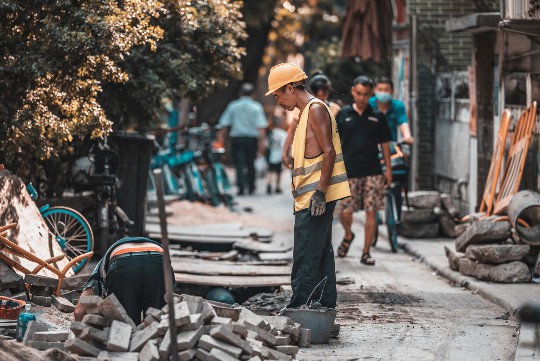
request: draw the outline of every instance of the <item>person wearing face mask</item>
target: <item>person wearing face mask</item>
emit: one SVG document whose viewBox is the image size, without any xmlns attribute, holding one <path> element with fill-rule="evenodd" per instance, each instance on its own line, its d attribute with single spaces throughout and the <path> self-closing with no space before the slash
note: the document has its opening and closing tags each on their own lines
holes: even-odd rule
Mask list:
<svg viewBox="0 0 540 361">
<path fill-rule="evenodd" d="M 403 142 L 410 144 L 414 142 L 407 119 L 406 109 L 404 103 L 398 100 L 392 98 L 393 84 L 389 78 L 385 77 L 382 77 L 377 80 L 374 91 L 375 91 L 375 95 L 371 97 L 369 103 L 372 108 L 385 114 L 392 136 L 392 141 L 397 141 L 398 129 L 399 127 Z"/>
</svg>

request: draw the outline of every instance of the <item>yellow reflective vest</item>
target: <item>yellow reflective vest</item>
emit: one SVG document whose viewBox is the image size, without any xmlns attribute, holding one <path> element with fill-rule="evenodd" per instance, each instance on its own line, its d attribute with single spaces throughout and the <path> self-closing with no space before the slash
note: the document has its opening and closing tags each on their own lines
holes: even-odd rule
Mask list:
<svg viewBox="0 0 540 361">
<path fill-rule="evenodd" d="M 313 98 L 306 106 L 303 111 L 296 129 L 292 149 L 293 163 L 294 165 L 292 173 L 292 191 L 294 198 L 294 208 L 295 212 L 308 208 L 310 203 L 310 199 L 315 191 L 321 176 L 321 171 L 323 158 L 323 154 L 313 158 L 305 158 L 306 135 L 309 117 L 309 110 L 312 104 L 318 103 L 324 106 L 327 110 L 331 120 L 332 141 L 336 154 L 335 162 L 329 183 L 326 193 L 326 202 L 329 202 L 345 198 L 350 196 L 350 191 L 344 163 L 340 139 L 337 129 L 337 125 L 334 117 L 328 106 L 319 99 Z"/>
</svg>

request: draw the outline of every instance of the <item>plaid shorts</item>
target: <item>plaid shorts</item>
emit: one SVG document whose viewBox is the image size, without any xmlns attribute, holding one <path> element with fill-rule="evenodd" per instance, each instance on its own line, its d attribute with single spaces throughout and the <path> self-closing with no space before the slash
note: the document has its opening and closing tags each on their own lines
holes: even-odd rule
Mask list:
<svg viewBox="0 0 540 361">
<path fill-rule="evenodd" d="M 348 178 L 351 195 L 352 196 L 341 200 L 338 208 L 340 212 L 346 211 L 351 212 L 356 212 L 362 209 L 367 211 L 378 210 L 383 210 L 385 205 L 385 183 L 383 175 L 375 175 L 358 178 Z M 363 209 L 361 206 L 363 200 Z"/>
</svg>

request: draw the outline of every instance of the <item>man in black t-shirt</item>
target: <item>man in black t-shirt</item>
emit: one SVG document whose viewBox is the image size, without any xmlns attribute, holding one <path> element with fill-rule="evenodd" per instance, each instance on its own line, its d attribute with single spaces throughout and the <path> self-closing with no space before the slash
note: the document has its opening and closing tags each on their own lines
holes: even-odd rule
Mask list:
<svg viewBox="0 0 540 361">
<path fill-rule="evenodd" d="M 374 110 L 369 104 L 369 100 L 373 92 L 373 82 L 365 76 L 359 76 L 354 80 L 351 92 L 354 100 L 352 104 L 341 109 L 336 118 L 337 125 L 342 144 L 343 155 L 351 193 L 351 197 L 341 201 L 339 208 L 341 222 L 345 230 L 345 236 L 338 249 L 338 257 L 345 257 L 351 243 L 355 236 L 351 229 L 353 218 L 353 213 L 360 209 L 360 202 L 363 201 L 363 207 L 366 213 L 365 240 L 361 263 L 368 265 L 374 265 L 375 261 L 369 253 L 372 241 L 375 235 L 377 225 L 376 216 L 377 211 L 384 208 L 384 190 L 392 183 L 389 142 L 392 138 L 388 124 L 383 113 Z M 378 146 L 380 143 L 387 172 L 383 176 L 378 156 L 379 152 Z"/>
</svg>

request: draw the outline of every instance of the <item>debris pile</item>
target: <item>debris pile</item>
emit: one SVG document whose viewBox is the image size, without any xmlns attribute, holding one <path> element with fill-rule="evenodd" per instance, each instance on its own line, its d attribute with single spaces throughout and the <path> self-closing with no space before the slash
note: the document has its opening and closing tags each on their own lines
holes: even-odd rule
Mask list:
<svg viewBox="0 0 540 361">
<path fill-rule="evenodd" d="M 449 261 L 450 268 L 467 276 L 471 276 L 481 280 L 505 283 L 522 283 L 531 281 L 531 271 L 524 261 L 531 249 L 530 245 L 516 244 L 511 237 L 511 225 L 508 221 L 496 222 L 484 220 L 473 222 L 462 235 L 455 239 L 455 247 L 457 253 L 445 246 L 445 251 Z M 538 275 L 539 269 L 532 269 Z"/>
<path fill-rule="evenodd" d="M 174 314 L 177 331 L 176 342 L 179 360 L 276 360 L 291 360 L 295 357 L 299 347 L 311 346 L 311 331 L 302 328 L 287 317 L 281 316 L 260 316 L 241 306 L 232 306 L 204 300 L 200 297 L 188 295 L 174 295 Z M 120 358 L 127 361 L 155 361 L 168 359 L 171 339 L 168 314 L 169 306 L 165 305 L 161 310 L 149 308 L 143 323 L 137 326 L 131 320 L 118 300 L 113 294 L 103 300 L 96 296 L 84 296 L 78 301 L 90 308 L 82 322 L 72 322 L 70 328 L 73 334 L 65 343 L 65 349 L 72 353 L 87 357 L 96 357 L 100 360 Z"/>
<path fill-rule="evenodd" d="M 439 235 L 452 238 L 456 237 L 461 231 L 462 227 L 456 224 L 454 220 L 458 212 L 452 201 L 451 196 L 447 194 L 440 194 L 436 191 L 416 191 L 408 194 L 410 208 L 403 207 L 401 217 L 402 224 L 401 235 L 408 238 L 433 238 Z"/>
</svg>

